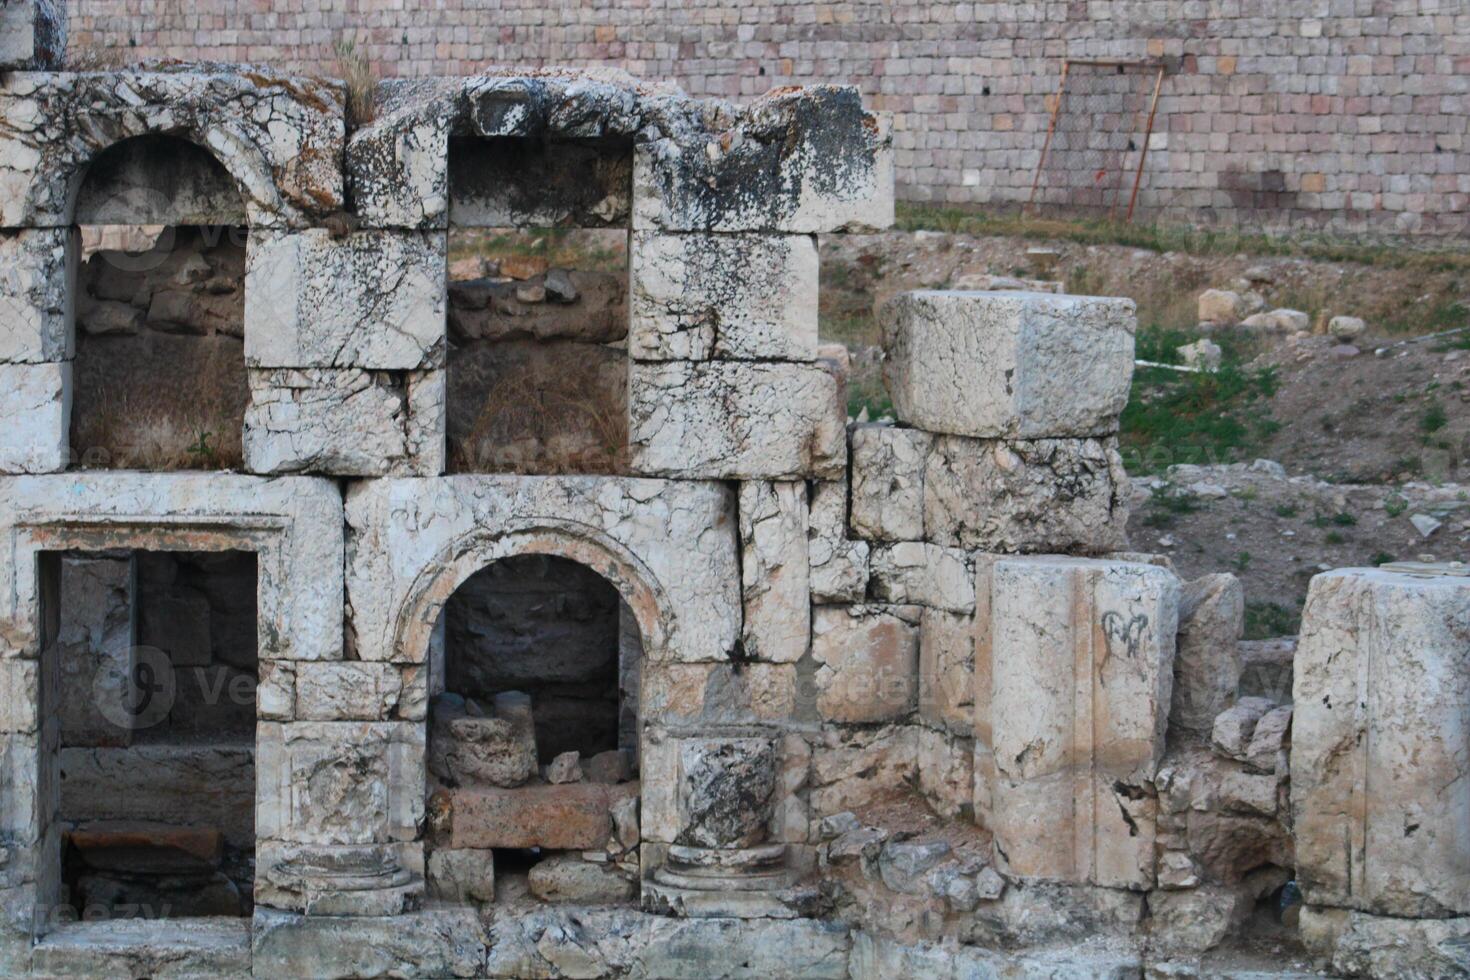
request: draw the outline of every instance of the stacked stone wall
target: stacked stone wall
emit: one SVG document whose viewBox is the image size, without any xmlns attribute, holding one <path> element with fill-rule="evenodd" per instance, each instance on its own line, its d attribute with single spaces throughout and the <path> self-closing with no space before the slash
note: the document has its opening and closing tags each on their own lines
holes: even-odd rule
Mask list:
<svg viewBox="0 0 1470 980">
<path fill-rule="evenodd" d="M 384 75 L 465 74 L 489 65 L 616 65 L 644 78 L 674 79 L 693 95 L 750 98 L 780 85 L 840 82 L 859 86 L 871 107 L 894 114 L 898 192 L 901 199 L 1014 206 L 1028 198 L 1063 58 L 1159 61 L 1167 68 L 1139 206 L 1143 218 L 1273 230 L 1464 237 L 1470 212 L 1470 86 L 1470 12 L 1450 0 L 1184 0 L 1046 0 L 1038 3 L 882 2 L 635 5 L 601 5 L 523 0 L 457 0 L 413 10 L 375 0 L 355 0 L 326 11 L 284 5 L 244 8 L 220 1 L 164 7 L 141 0 L 81 0 L 70 5 L 72 48 L 105 58 L 169 57 L 264 62 L 308 72 L 336 73 L 332 42 L 349 37 Z"/>
</svg>

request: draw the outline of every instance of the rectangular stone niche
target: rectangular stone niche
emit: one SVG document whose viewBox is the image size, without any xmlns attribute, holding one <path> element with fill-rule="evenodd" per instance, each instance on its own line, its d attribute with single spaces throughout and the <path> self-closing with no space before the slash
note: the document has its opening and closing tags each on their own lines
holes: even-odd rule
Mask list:
<svg viewBox="0 0 1470 980">
<path fill-rule="evenodd" d="M 63 910 L 81 917 L 139 917 L 248 916 L 252 910 L 255 772 L 254 729 L 258 645 L 256 556 L 250 552 L 49 551 L 38 554 L 42 593 L 40 616 L 47 640 L 38 660 L 6 660 L 11 747 L 21 733 L 34 736 L 34 782 L 51 789 L 37 799 L 36 826 L 47 828 L 29 858 Z"/>
</svg>

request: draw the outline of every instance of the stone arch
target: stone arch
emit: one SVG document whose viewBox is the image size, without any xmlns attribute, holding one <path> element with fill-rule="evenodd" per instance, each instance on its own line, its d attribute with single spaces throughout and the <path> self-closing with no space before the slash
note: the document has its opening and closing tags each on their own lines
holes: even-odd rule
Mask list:
<svg viewBox="0 0 1470 980">
<path fill-rule="evenodd" d="M 149 119 L 135 114 L 125 114 L 87 122 L 92 125 L 80 127 L 76 149 L 31 190 L 40 199 L 33 202 L 38 209 L 46 209 L 47 203 L 60 210 L 65 224 L 75 223 L 76 207 L 82 187 L 94 163 L 119 144 L 135 139 L 165 137 L 188 143 L 210 156 L 233 180 L 244 204 L 245 224 L 272 224 L 271 217 L 280 213 L 283 206 L 270 163 L 263 152 L 243 133 L 224 123 L 209 121 L 186 126 L 150 125 Z M 152 223 L 174 223 L 155 219 Z"/>
<path fill-rule="evenodd" d="M 393 648 L 398 661 L 426 663 L 431 634 L 450 597 L 476 572 L 498 560 L 515 556 L 539 554 L 567 558 L 591 569 L 610 582 L 637 619 L 646 659 L 661 659 L 672 627 L 672 606 L 661 584 L 642 560 L 628 548 L 595 527 L 577 522 L 551 519 L 532 519 L 514 522 L 496 530 L 477 530 L 449 544 L 427 563 L 410 588 L 397 619 Z"/>
<path fill-rule="evenodd" d="M 218 155 L 188 138 L 168 133 L 149 133 L 120 139 L 95 153 L 73 176 L 68 195 L 69 213 L 74 224 L 113 225 L 247 225 L 247 199 L 239 179 Z"/>
</svg>

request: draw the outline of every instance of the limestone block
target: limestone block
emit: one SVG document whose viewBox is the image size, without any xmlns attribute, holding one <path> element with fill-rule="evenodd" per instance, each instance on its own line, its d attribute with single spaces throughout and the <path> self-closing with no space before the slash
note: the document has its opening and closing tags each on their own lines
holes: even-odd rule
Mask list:
<svg viewBox="0 0 1470 980">
<path fill-rule="evenodd" d="M 85 169 L 103 150 L 127 138 L 160 133 L 181 138 L 207 151 L 234 178 L 251 228 L 303 226 L 344 206 L 341 162 L 344 132 L 341 84 L 279 75 L 258 66 L 243 72 L 217 66 L 178 66 L 152 70 L 129 69 L 91 73 L 12 73 L 0 83 L 0 116 L 5 123 L 0 141 L 0 227 L 66 227 L 72 223 L 72 200 Z M 149 201 L 157 221 L 169 203 Z M 56 121 L 66 120 L 67 139 L 56 138 Z M 175 225 L 199 221 L 168 221 Z"/>
<path fill-rule="evenodd" d="M 1240 680 L 1241 668 L 1237 645 L 1244 631 L 1244 589 L 1234 575 L 1219 573 L 1184 583 L 1181 596 L 1180 627 L 1177 645 L 1171 724 L 1188 731 L 1208 732 L 1217 716 L 1235 700 Z"/>
<path fill-rule="evenodd" d="M 634 362 L 629 368 L 629 436 L 633 470 L 642 474 L 680 478 L 749 479 L 838 478 L 845 464 L 845 407 L 840 380 L 825 363 L 723 362 Z"/>
<path fill-rule="evenodd" d="M 430 806 L 442 844 L 455 848 L 518 848 L 541 847 L 557 850 L 594 850 L 604 847 L 613 831 L 610 811 L 619 801 L 639 794 L 639 783 L 609 784 L 579 782 L 563 784 L 533 784 L 514 788 L 480 787 L 436 791 Z"/>
<path fill-rule="evenodd" d="M 812 790 L 809 795 L 814 819 L 860 807 L 911 787 L 916 775 L 915 725 L 886 725 L 859 729 L 825 727 L 813 744 L 811 771 Z"/>
<path fill-rule="evenodd" d="M 38 657 L 41 649 L 40 598 L 37 552 L 68 549 L 96 551 L 117 548 L 245 549 L 257 552 L 258 646 L 261 660 L 342 660 L 343 598 L 341 579 L 334 571 L 343 564 L 343 519 L 341 493 L 331 481 L 303 478 L 266 479 L 225 473 L 139 473 L 113 471 L 19 477 L 0 480 L 0 532 L 15 545 L 0 556 L 0 646 L 8 656 Z M 77 529 L 78 515 L 85 515 L 86 529 Z"/>
<path fill-rule="evenodd" d="M 975 650 L 974 622 L 971 616 L 954 614 L 935 609 L 924 609 L 921 619 L 919 637 L 919 717 L 924 723 L 966 736 L 973 734 Z"/>
<path fill-rule="evenodd" d="M 669 235 L 641 232 L 632 235 L 629 260 L 631 285 L 629 355 L 640 360 L 691 360 L 718 359 L 808 361 L 815 359 L 817 343 L 818 256 L 814 239 L 808 236 L 743 235 Z"/>
<path fill-rule="evenodd" d="M 245 413 L 243 442 L 247 469 L 261 474 L 320 473 L 341 476 L 370 476 L 435 474 L 443 470 L 445 449 L 444 371 L 440 370 L 399 372 L 312 368 L 308 369 L 249 369 L 250 401 Z"/>
<path fill-rule="evenodd" d="M 65 0 L 8 0 L 0 6 L 0 69 L 59 69 L 65 60 L 67 28 Z"/>
<path fill-rule="evenodd" d="M 637 882 L 630 876 L 609 865 L 594 864 L 575 855 L 554 855 L 535 864 L 528 874 L 531 895 L 546 902 L 601 905 L 627 901 L 635 897 L 638 890 Z"/>
<path fill-rule="evenodd" d="M 1135 304 L 1128 299 L 1017 292 L 914 291 L 897 295 L 882 311 L 885 350 L 884 377 L 900 421 L 934 432 L 989 438 L 1050 438 L 1100 436 L 1114 432 L 1129 393 L 1134 358 Z"/>
<path fill-rule="evenodd" d="M 893 221 L 893 165 L 891 134 L 886 120 L 864 111 L 856 88 L 823 86 L 775 90 L 743 108 L 723 133 L 674 133 L 636 146 L 634 173 L 634 228 L 670 231 L 766 231 L 805 233 L 887 228 Z"/>
<path fill-rule="evenodd" d="M 991 441 L 945 436 L 936 438 L 924 474 L 924 520 L 927 539 L 938 544 L 1000 552 L 1103 552 L 1121 549 L 1126 541 L 1127 501 L 1131 486 L 1114 439 L 1046 439 L 1030 441 Z"/>
<path fill-rule="evenodd" d="M 970 613 L 975 605 L 974 568 L 968 552 L 918 541 L 875 545 L 870 558 L 871 576 L 870 593 L 874 599 L 885 602 L 918 605 L 960 613 Z"/>
<path fill-rule="evenodd" d="M 1292 795 L 1299 878 L 1307 903 L 1358 909 L 1380 915 L 1443 917 L 1470 912 L 1470 847 L 1464 815 L 1470 811 L 1470 779 L 1466 779 L 1470 740 L 1470 577 L 1463 573 L 1434 575 L 1432 565 L 1403 568 L 1343 569 L 1316 575 L 1309 588 L 1295 664 L 1291 753 Z"/>
<path fill-rule="evenodd" d="M 1154 832 L 1156 803 L 1149 790 L 1164 750 L 1180 589 L 1174 574 L 1152 565 L 1049 556 L 1000 559 L 977 575 L 977 592 L 989 578 L 990 603 L 977 611 L 976 635 L 987 638 L 976 650 L 976 812 L 990 814 L 998 860 L 1016 876 L 1129 888 L 1149 888 L 1154 882 Z"/>
<path fill-rule="evenodd" d="M 974 786 L 973 768 L 974 748 L 970 739 L 925 727 L 914 728 L 915 772 L 918 789 L 931 808 L 948 819 L 956 819 L 972 811 Z"/>
<path fill-rule="evenodd" d="M 814 611 L 812 653 L 816 663 L 817 711 L 825 721 L 860 723 L 891 721 L 905 717 L 916 708 L 918 677 L 918 628 L 922 610 L 915 606 L 818 606 Z"/>
<path fill-rule="evenodd" d="M 741 574 L 744 615 L 742 634 L 745 655 L 753 659 L 792 664 L 806 654 L 810 635 L 810 569 L 807 545 L 808 510 L 805 483 L 746 482 L 739 485 L 738 506 L 742 548 Z"/>
<path fill-rule="evenodd" d="M 252 229 L 248 245 L 245 279 L 245 357 L 249 366 L 271 368 L 363 368 L 377 370 L 405 370 L 443 366 L 446 298 L 446 235 L 439 233 L 356 231 L 339 238 L 323 227 L 297 232 Z"/>
<path fill-rule="evenodd" d="M 442 907 L 384 916 L 304 915 L 257 907 L 251 926 L 251 970 L 256 974 L 275 977 L 306 976 L 323 978 L 374 977 L 472 977 L 482 975 L 487 952 L 486 935 L 473 908 Z"/>
<path fill-rule="evenodd" d="M 407 722 L 259 722 L 257 728 L 257 785 L 256 832 L 258 837 L 306 844 L 368 844 L 415 840 L 424 815 L 424 765 L 425 737 L 423 725 Z"/>
<path fill-rule="evenodd" d="M 852 494 L 850 523 L 854 536 L 870 540 L 889 541 L 920 540 L 924 538 L 924 473 L 933 442 L 931 434 L 919 430 L 876 424 L 859 424 L 851 428 L 851 466 Z"/>
<path fill-rule="evenodd" d="M 813 603 L 859 603 L 865 598 L 869 576 L 870 545 L 863 541 L 848 538 L 848 515 L 847 486 L 845 482 L 816 481 L 809 484 L 811 491 L 809 507 L 808 552 L 810 564 L 810 586 Z"/>
<path fill-rule="evenodd" d="M 673 663 L 645 665 L 638 712 L 645 721 L 670 726 L 738 725 L 788 723 L 799 714 L 799 679 L 796 665 L 791 663 L 740 662 L 738 666 L 730 663 Z"/>
<path fill-rule="evenodd" d="M 403 676 L 395 665 L 354 661 L 300 663 L 294 667 L 294 718 L 303 721 L 368 721 L 387 720 L 395 715 L 404 692 Z"/>
<path fill-rule="evenodd" d="M 346 148 L 347 183 L 364 228 L 446 229 L 449 203 L 447 167 L 450 129 L 448 105 L 431 102 L 427 105 L 381 110 L 372 122 L 356 130 Z M 391 80 L 378 86 L 379 100 L 394 87 L 403 83 Z"/>
<path fill-rule="evenodd" d="M 494 858 L 492 849 L 440 848 L 430 852 L 427 858 L 427 888 L 432 896 L 449 901 L 458 902 L 473 901 L 494 902 Z"/>
<path fill-rule="evenodd" d="M 0 389 L 7 393 L 0 405 L 0 473 L 48 473 L 64 470 L 69 462 L 69 438 L 72 367 L 71 362 L 35 364 L 0 364 Z"/>
<path fill-rule="evenodd" d="M 1470 938 L 1470 917 L 1419 920 L 1379 916 L 1351 910 L 1305 906 L 1301 909 L 1299 931 L 1307 952 L 1338 976 L 1385 978 L 1457 977 L 1470 973 L 1470 954 L 1466 954 Z"/>
<path fill-rule="evenodd" d="M 647 661 L 727 662 L 741 634 L 741 609 L 737 527 L 734 491 L 719 484 L 597 477 L 458 476 L 429 479 L 394 479 L 356 485 L 348 491 L 348 524 L 352 545 L 347 574 L 351 627 L 359 660 L 424 663 L 433 626 L 450 594 L 469 576 L 496 559 L 522 553 L 558 554 L 590 566 L 617 587 L 637 620 Z"/>
<path fill-rule="evenodd" d="M 0 363 L 39 363 L 69 360 L 73 355 L 72 327 L 78 253 L 78 235 L 75 229 L 54 228 L 0 232 Z M 6 5 L 0 11 L 13 9 Z"/>
</svg>

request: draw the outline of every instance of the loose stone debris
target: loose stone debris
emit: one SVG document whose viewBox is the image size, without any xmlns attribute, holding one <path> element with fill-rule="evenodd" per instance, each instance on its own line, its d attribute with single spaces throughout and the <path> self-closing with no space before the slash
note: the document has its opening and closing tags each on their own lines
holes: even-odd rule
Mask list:
<svg viewBox="0 0 1470 980">
<path fill-rule="evenodd" d="M 1129 485 L 1116 444 L 1135 354 L 1130 302 L 1010 289 L 901 294 L 883 314 L 896 424 L 847 424 L 843 353 L 818 346 L 815 236 L 891 224 L 893 149 L 887 125 L 846 88 L 780 89 L 742 108 L 608 73 L 543 70 L 381 83 L 372 122 L 349 129 L 341 84 L 214 65 L 55 73 L 54 4 L 4 4 L 33 40 L 1 46 L 0 132 L 0 532 L 0 962 L 6 975 L 820 977 L 1446 975 L 1469 971 L 1470 853 L 1465 847 L 1470 576 L 1454 565 L 1335 570 L 1314 579 L 1298 647 L 1242 644 L 1241 586 L 1228 574 L 1181 582 L 1165 558 L 1125 552 Z M 199 433 L 187 466 L 143 454 L 104 459 L 76 441 L 104 407 L 90 387 L 128 342 L 200 357 L 207 341 L 239 396 L 218 406 L 231 435 Z M 609 446 L 510 444 L 484 416 L 485 345 L 512 345 L 532 384 L 575 363 L 610 424 Z M 558 225 L 629 229 L 629 282 L 566 269 L 457 267 L 450 282 L 448 229 Z M 74 224 L 107 216 L 116 223 L 247 229 L 232 245 L 183 233 L 146 275 L 119 275 L 116 249 L 79 264 Z M 1300 330 L 1296 315 L 1213 290 L 1201 298 L 1201 320 Z"/>
</svg>

